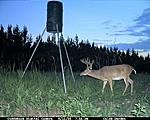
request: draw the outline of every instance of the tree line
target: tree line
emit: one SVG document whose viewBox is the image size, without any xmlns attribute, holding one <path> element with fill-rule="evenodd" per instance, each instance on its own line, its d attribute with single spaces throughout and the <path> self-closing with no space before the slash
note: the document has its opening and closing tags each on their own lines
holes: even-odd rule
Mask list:
<svg viewBox="0 0 150 120">
<path fill-rule="evenodd" d="M 128 49 L 127 51 L 121 51 L 117 48 L 116 47 L 112 48 L 108 48 L 105 46 L 101 46 L 99 47 L 95 46 L 94 41 L 92 44 L 88 41 L 90 40 L 83 41 L 85 40 L 80 40 L 78 36 L 77 35 L 73 38 L 68 37 L 65 41 L 62 35 L 60 38 L 60 44 L 62 49 L 62 53 L 64 65 L 65 70 L 69 69 L 68 64 L 67 58 L 65 53 L 64 44 L 66 46 L 72 67 L 73 71 L 76 72 L 82 71 L 86 66 L 80 62 L 80 59 L 88 57 L 92 60 L 96 60 L 95 61 L 93 65 L 93 69 L 98 69 L 102 67 L 107 65 L 124 64 L 128 64 L 133 66 L 137 71 L 138 72 L 146 72 L 150 73 L 150 58 L 149 53 L 146 57 L 140 56 L 133 48 L 132 50 Z M 28 30 L 26 26 L 23 27 L 23 30 L 20 30 L 18 24 L 14 27 L 12 27 L 12 25 L 8 25 L 7 29 L 5 30 L 2 24 L 0 27 L 0 69 L 6 69 L 12 71 L 20 70 L 24 70 L 31 55 L 37 43 L 41 38 L 41 35 L 37 36 L 35 40 L 33 40 L 32 35 L 28 33 Z M 59 53 L 58 44 L 55 38 L 53 37 L 48 36 L 46 40 L 41 40 L 41 41 L 29 66 L 28 70 L 33 70 L 35 69 L 41 71 L 59 71 L 61 70 L 60 65 Z"/>
</svg>

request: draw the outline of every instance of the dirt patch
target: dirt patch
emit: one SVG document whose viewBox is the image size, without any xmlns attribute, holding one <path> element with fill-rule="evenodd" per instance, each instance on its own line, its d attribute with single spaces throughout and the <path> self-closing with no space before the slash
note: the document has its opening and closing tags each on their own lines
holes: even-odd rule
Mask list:
<svg viewBox="0 0 150 120">
<path fill-rule="evenodd" d="M 8 101 L 0 100 L 0 116 L 3 117 L 1 116 L 5 117 L 3 116 L 10 117 L 62 117 L 63 115 L 60 110 L 59 108 L 52 108 L 52 109 L 48 111 L 47 109 L 47 111 L 40 109 L 36 108 L 32 108 L 34 107 L 28 105 L 28 106 L 16 108 L 13 109 L 13 108 L 8 108 L 8 106 L 10 107 L 10 105 L 15 104 L 13 101 Z M 9 110 L 9 112 L 9 116 L 7 116 L 8 114 L 5 113 L 8 113 Z"/>
<path fill-rule="evenodd" d="M 49 112 L 44 111 L 40 109 L 36 109 L 29 106 L 25 107 L 27 108 L 23 107 L 25 108 L 17 108 L 15 112 L 14 111 L 13 116 L 14 116 L 17 117 L 15 116 L 20 117 L 62 117 L 63 116 L 58 108 L 54 108 Z"/>
</svg>

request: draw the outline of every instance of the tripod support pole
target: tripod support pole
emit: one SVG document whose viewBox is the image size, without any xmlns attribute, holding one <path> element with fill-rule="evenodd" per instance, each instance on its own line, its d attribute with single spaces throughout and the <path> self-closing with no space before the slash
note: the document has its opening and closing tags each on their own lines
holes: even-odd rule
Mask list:
<svg viewBox="0 0 150 120">
<path fill-rule="evenodd" d="M 21 80 L 23 78 L 30 63 L 37 49 L 40 42 L 41 41 L 46 29 L 46 27 L 45 27 L 41 36 L 41 37 L 38 42 L 29 60 L 27 64 L 23 73 L 21 77 Z"/>
<path fill-rule="evenodd" d="M 67 58 L 69 65 L 72 77 L 74 82 L 75 82 L 75 80 L 72 68 L 69 57 L 66 47 L 65 43 L 63 43 L 65 50 Z"/>
<path fill-rule="evenodd" d="M 59 52 L 61 65 L 62 74 L 64 86 L 64 90 L 65 94 L 67 93 L 66 86 L 66 82 L 64 72 L 64 70 L 62 58 L 61 48 L 60 41 L 58 28 L 58 24 L 56 24 L 57 36 L 59 47 Z"/>
</svg>

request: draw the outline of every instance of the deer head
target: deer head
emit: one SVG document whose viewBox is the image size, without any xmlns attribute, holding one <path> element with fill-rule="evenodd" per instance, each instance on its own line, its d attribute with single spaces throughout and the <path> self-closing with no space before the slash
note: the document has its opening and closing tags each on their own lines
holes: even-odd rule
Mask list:
<svg viewBox="0 0 150 120">
<path fill-rule="evenodd" d="M 91 73 L 93 62 L 94 64 L 94 60 L 92 60 L 92 63 L 89 58 L 85 58 L 87 59 L 81 59 L 80 61 L 85 64 L 86 64 L 87 67 L 86 68 L 83 72 L 80 73 L 80 76 L 87 75 L 90 71 Z"/>
</svg>

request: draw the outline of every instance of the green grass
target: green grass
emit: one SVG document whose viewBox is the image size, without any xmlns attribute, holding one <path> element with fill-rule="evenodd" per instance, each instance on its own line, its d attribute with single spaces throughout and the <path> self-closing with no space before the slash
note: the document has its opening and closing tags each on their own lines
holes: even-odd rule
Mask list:
<svg viewBox="0 0 150 120">
<path fill-rule="evenodd" d="M 71 76 L 69 72 L 65 72 L 67 90 L 67 94 L 64 94 L 63 82 L 60 73 L 50 72 L 52 73 L 43 73 L 35 71 L 29 72 L 26 73 L 22 80 L 21 77 L 22 71 L 15 72 L 11 72 L 1 71 L 0 74 L 0 116 L 12 116 L 10 117 L 17 116 L 67 116 L 83 116 L 112 117 L 117 117 L 115 116 L 124 117 L 138 116 L 145 117 L 150 116 L 150 74 L 141 74 L 131 75 L 131 77 L 134 81 L 134 92 L 132 97 L 130 94 L 130 86 L 124 96 L 122 94 L 125 86 L 123 81 L 114 81 L 113 84 L 114 92 L 114 96 L 112 96 L 109 86 L 107 84 L 105 89 L 104 94 L 101 94 L 102 86 L 103 82 L 89 77 L 80 77 L 79 73 L 75 73 L 76 82 L 74 83 Z"/>
</svg>

